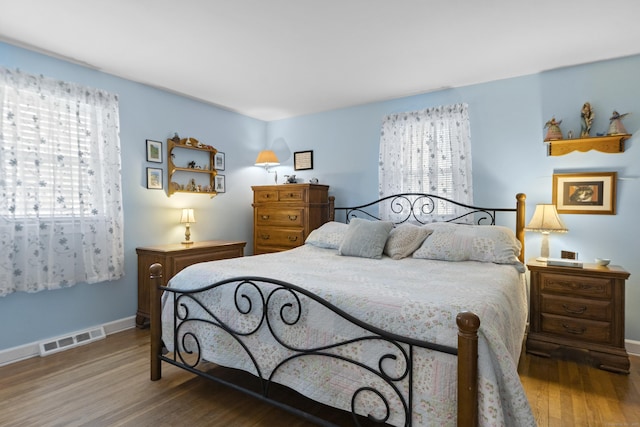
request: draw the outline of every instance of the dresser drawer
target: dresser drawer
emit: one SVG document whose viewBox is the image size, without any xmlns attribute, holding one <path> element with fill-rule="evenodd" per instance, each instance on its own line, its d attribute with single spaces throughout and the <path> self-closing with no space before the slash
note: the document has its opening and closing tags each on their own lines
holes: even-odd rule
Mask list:
<svg viewBox="0 0 640 427">
<path fill-rule="evenodd" d="M 573 296 L 580 296 L 603 299 L 611 299 L 611 283 L 609 279 L 604 278 L 580 276 L 576 275 L 572 276 L 559 274 L 547 273 L 542 273 L 540 279 L 540 293 L 547 293 L 561 294 Z"/>
<path fill-rule="evenodd" d="M 304 243 L 304 230 L 300 229 L 275 228 L 269 227 L 262 227 L 258 226 L 255 230 L 255 244 L 262 246 L 277 246 L 287 248 L 293 248 L 299 246 Z"/>
<path fill-rule="evenodd" d="M 608 322 L 604 322 L 589 320 L 571 318 L 563 316 L 559 316 L 542 313 L 542 331 L 548 333 L 582 341 L 587 341 L 596 343 L 609 344 L 611 340 L 611 324 Z"/>
<path fill-rule="evenodd" d="M 612 305 L 611 301 L 605 300 L 599 300 L 575 298 L 571 298 L 560 296 L 541 294 L 541 312 L 586 319 L 605 321 L 610 321 L 612 318 Z"/>
<path fill-rule="evenodd" d="M 304 212 L 304 208 L 289 208 L 273 209 L 258 207 L 260 208 L 256 208 L 256 224 L 259 226 L 269 226 L 292 227 L 303 227 Z"/>
<path fill-rule="evenodd" d="M 305 200 L 305 188 L 292 188 L 274 189 L 270 189 L 254 190 L 254 203 L 292 202 L 303 201 Z"/>
</svg>

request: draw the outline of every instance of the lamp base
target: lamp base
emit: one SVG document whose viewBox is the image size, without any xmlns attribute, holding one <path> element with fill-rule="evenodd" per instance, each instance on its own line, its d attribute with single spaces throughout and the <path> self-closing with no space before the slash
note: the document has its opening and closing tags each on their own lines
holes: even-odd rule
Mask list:
<svg viewBox="0 0 640 427">
<path fill-rule="evenodd" d="M 535 261 L 536 260 L 538 262 L 545 262 L 546 264 L 548 257 L 536 257 Z"/>
<path fill-rule="evenodd" d="M 192 244 L 195 242 L 193 241 L 184 241 L 180 243 L 187 245 Z"/>
</svg>

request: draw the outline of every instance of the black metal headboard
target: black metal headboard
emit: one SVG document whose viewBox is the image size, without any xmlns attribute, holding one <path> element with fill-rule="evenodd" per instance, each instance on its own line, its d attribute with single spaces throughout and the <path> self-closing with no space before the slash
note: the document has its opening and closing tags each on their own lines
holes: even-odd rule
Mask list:
<svg viewBox="0 0 640 427">
<path fill-rule="evenodd" d="M 517 202 L 515 207 L 509 208 L 489 208 L 469 205 L 436 195 L 425 193 L 402 193 L 384 197 L 366 204 L 350 207 L 334 207 L 330 213 L 330 220 L 336 220 L 335 212 L 341 212 L 344 216 L 344 220 L 347 224 L 352 219 L 358 217 L 375 220 L 381 220 L 378 213 L 382 204 L 388 204 L 395 217 L 394 223 L 398 224 L 406 222 L 413 222 L 421 224 L 437 221 L 474 223 L 480 225 L 496 225 L 496 214 L 500 212 L 513 213 L 516 217 L 515 230 L 516 236 L 522 245 L 520 260 L 524 262 L 524 240 L 525 202 L 526 196 L 523 192 L 516 195 Z M 456 207 L 457 213 L 452 215 L 442 214 L 447 211 L 447 207 Z M 424 217 L 430 217 L 427 221 Z M 335 201 L 331 200 L 332 206 Z"/>
<path fill-rule="evenodd" d="M 445 212 L 448 207 L 456 206 L 463 211 L 453 216 L 449 215 L 442 221 L 453 222 L 459 222 L 471 217 L 474 223 L 486 225 L 495 225 L 496 212 L 516 212 L 516 208 L 486 208 L 464 204 L 441 196 L 424 193 L 403 193 L 387 196 L 363 205 L 352 207 L 337 207 L 333 209 L 344 213 L 347 224 L 352 218 L 361 217 L 369 219 L 381 220 L 376 211 L 387 203 L 390 209 L 399 219 L 394 220 L 393 223 L 415 222 L 421 224 L 432 222 L 434 220 L 425 221 L 424 216 L 435 216 L 439 217 L 446 215 L 437 211 L 441 207 Z"/>
</svg>

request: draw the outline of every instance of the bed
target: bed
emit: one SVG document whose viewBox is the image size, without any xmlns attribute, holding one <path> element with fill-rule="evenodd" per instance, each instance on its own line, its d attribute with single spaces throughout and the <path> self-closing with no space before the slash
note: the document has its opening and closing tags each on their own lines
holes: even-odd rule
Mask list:
<svg viewBox="0 0 640 427">
<path fill-rule="evenodd" d="M 517 194 L 515 208 L 491 209 L 469 206 L 428 194 L 411 193 L 387 197 L 365 205 L 331 209 L 331 220 L 309 234 L 303 246 L 284 252 L 196 264 L 185 269 L 171 279 L 167 287 L 160 286 L 161 265 L 151 266 L 151 380 L 161 379 L 161 363 L 168 363 L 237 388 L 212 374 L 211 366 L 222 366 L 252 373 L 259 388 L 246 390 L 248 394 L 300 415 L 300 410 L 269 396 L 275 384 L 283 385 L 325 405 L 352 412 L 354 425 L 360 425 L 363 416 L 371 422 L 397 426 L 440 425 L 536 425 L 516 370 L 525 330 L 527 310 L 524 276 L 524 240 L 525 194 Z M 445 222 L 431 223 L 423 220 L 448 203 L 454 205 L 456 214 L 444 216 Z M 394 221 L 379 221 L 378 206 L 388 202 L 394 213 Z M 495 224 L 498 215 L 515 215 L 515 231 Z M 321 425 L 333 425 L 306 413 L 305 417 Z M 335 221 L 338 212 L 344 221 Z"/>
</svg>

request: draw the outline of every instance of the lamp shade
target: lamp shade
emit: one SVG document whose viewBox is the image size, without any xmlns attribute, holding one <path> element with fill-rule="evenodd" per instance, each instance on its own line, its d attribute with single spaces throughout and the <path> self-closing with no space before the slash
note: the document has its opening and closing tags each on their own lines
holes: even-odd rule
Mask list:
<svg viewBox="0 0 640 427">
<path fill-rule="evenodd" d="M 194 214 L 194 210 L 189 208 L 190 209 L 184 208 L 186 209 L 182 209 L 182 214 L 181 218 L 180 223 L 194 223 L 196 222 Z"/>
<path fill-rule="evenodd" d="M 255 163 L 256 166 L 266 166 L 264 167 L 280 165 L 279 160 L 276 155 L 272 150 L 264 150 L 259 153 Z"/>
<path fill-rule="evenodd" d="M 568 232 L 568 229 L 560 218 L 554 204 L 537 204 L 532 218 L 528 225 L 524 229 L 530 231 L 546 233 L 553 232 L 560 233 L 564 233 Z"/>
</svg>

